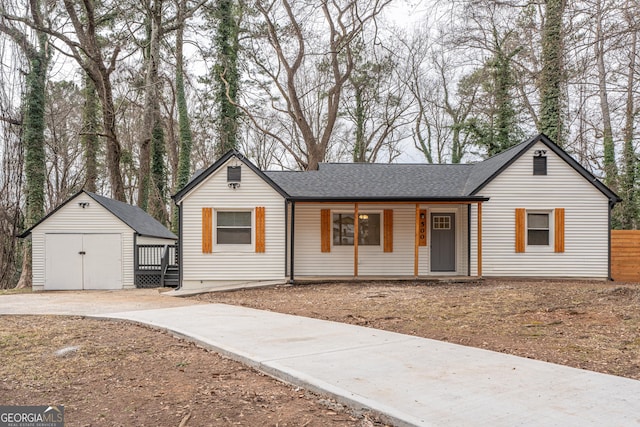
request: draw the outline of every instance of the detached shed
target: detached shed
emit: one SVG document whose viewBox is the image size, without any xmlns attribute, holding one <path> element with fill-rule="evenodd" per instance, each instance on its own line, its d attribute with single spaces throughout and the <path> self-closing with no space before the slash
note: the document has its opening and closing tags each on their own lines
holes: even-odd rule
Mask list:
<svg viewBox="0 0 640 427">
<path fill-rule="evenodd" d="M 138 246 L 143 245 L 161 248 L 176 245 L 177 237 L 157 221 L 140 208 L 86 191 L 80 191 L 45 217 L 19 237 L 32 237 L 32 250 L 33 290 L 123 289 L 136 287 L 135 274 L 138 262 Z"/>
</svg>

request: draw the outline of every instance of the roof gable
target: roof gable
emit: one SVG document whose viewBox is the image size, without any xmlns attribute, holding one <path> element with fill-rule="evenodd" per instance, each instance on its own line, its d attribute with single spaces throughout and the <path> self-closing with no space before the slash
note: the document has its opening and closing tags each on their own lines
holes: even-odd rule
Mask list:
<svg viewBox="0 0 640 427">
<path fill-rule="evenodd" d="M 545 135 L 541 133 L 534 137 L 482 162 L 475 164 L 473 172 L 470 174 L 466 187 L 468 194 L 473 195 L 477 194 L 495 178 L 517 160 L 534 145 L 539 142 L 542 143 L 570 166 L 583 177 L 587 181 L 605 195 L 613 204 L 621 201 L 620 197 L 600 181 L 573 158 Z"/>
<path fill-rule="evenodd" d="M 70 203 L 82 194 L 85 194 L 95 201 L 138 234 L 144 236 L 177 240 L 177 236 L 170 231 L 147 213 L 138 207 L 83 190 L 79 191 L 44 217 L 34 225 L 19 236 L 23 238 L 28 236 L 32 231 L 36 227 L 58 212 L 62 208 Z"/>
<path fill-rule="evenodd" d="M 536 143 L 541 142 L 557 155 L 606 196 L 613 203 L 620 201 L 619 197 L 564 151 L 542 133 L 532 138 L 484 161 L 473 164 L 400 164 L 352 163 L 321 163 L 317 171 L 262 171 L 236 150 L 231 150 L 205 170 L 196 172 L 189 183 L 172 197 L 178 204 L 183 198 L 220 168 L 233 157 L 237 158 L 286 199 L 296 201 L 347 201 L 370 200 L 383 201 L 387 200 L 410 201 L 443 200 L 461 201 L 488 200 L 479 193 L 482 189 L 518 159 Z"/>
<path fill-rule="evenodd" d="M 196 171 L 189 182 L 172 197 L 175 203 L 179 204 L 189 193 L 206 180 L 229 160 L 234 157 L 240 161 L 273 188 L 281 195 L 286 198 L 289 195 L 268 176 L 238 151 L 234 149 L 229 151 L 209 167 L 201 171 Z"/>
</svg>

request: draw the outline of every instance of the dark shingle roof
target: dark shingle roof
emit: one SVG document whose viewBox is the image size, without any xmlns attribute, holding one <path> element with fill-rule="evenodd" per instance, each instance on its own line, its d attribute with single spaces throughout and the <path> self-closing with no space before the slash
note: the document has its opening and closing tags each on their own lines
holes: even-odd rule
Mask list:
<svg viewBox="0 0 640 427">
<path fill-rule="evenodd" d="M 392 199 L 458 198 L 465 197 L 465 185 L 473 165 L 408 164 L 378 164 L 356 163 L 349 164 L 321 163 L 318 171 L 304 172 L 290 172 L 270 171 L 265 173 L 293 199 Z"/>
<path fill-rule="evenodd" d="M 144 236 L 178 240 L 176 236 L 159 222 L 152 217 L 146 212 L 139 207 L 135 206 L 86 191 L 84 192 L 130 227 L 137 233 Z"/>
<path fill-rule="evenodd" d="M 473 194 L 503 169 L 518 157 L 523 151 L 524 147 L 530 143 L 528 140 L 527 142 L 514 146 L 506 150 L 505 151 L 473 165 L 473 169 L 469 175 L 465 188 L 465 192 L 468 194 Z"/>
<path fill-rule="evenodd" d="M 260 176 L 284 197 L 293 200 L 321 201 L 394 200 L 413 200 L 417 201 L 438 200 L 485 200 L 480 191 L 490 182 L 534 144 L 541 142 L 558 155 L 614 203 L 619 202 L 620 198 L 559 147 L 542 133 L 532 138 L 486 160 L 473 164 L 379 164 L 357 163 L 320 163 L 318 171 L 261 171 L 237 151 L 231 150 L 211 166 L 200 173 L 196 172 L 189 183 L 174 196 L 176 203 L 227 161 L 234 156 Z"/>
<path fill-rule="evenodd" d="M 90 192 L 82 190 L 71 197 L 44 217 L 29 229 L 22 233 L 19 237 L 24 238 L 28 236 L 34 228 L 83 193 L 87 194 L 90 197 L 135 231 L 138 235 L 176 240 L 177 236 L 170 231 L 147 213 L 138 207 L 131 205 Z"/>
</svg>

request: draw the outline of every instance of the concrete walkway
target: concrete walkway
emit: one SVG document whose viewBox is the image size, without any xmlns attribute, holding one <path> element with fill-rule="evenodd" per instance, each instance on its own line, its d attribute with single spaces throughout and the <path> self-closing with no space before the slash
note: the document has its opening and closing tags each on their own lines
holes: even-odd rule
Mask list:
<svg viewBox="0 0 640 427">
<path fill-rule="evenodd" d="M 31 314 L 49 312 L 131 320 L 172 331 L 288 382 L 329 395 L 352 406 L 372 409 L 399 426 L 635 426 L 640 425 L 640 381 L 586 371 L 464 346 L 350 325 L 219 304 L 206 304 L 150 309 L 153 299 L 159 308 L 172 304 L 184 305 L 187 301 L 172 298 L 149 296 L 145 304 L 120 305 L 126 312 L 113 312 L 116 304 L 108 304 L 97 311 L 95 302 L 82 308 L 82 302 L 74 301 L 67 310 L 53 308 L 75 298 L 64 292 L 57 302 L 54 294 L 40 294 L 0 296 L 0 314 Z"/>
</svg>

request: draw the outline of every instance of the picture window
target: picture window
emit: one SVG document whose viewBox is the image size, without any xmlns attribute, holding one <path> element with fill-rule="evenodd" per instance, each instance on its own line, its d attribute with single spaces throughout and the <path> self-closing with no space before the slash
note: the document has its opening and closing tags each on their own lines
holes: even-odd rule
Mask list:
<svg viewBox="0 0 640 427">
<path fill-rule="evenodd" d="M 380 245 L 381 238 L 380 217 L 380 213 L 362 213 L 358 215 L 358 245 L 369 245 L 373 246 Z M 354 219 L 354 213 L 333 213 L 333 244 L 336 246 L 350 246 L 354 245 L 355 234 Z"/>
</svg>

